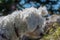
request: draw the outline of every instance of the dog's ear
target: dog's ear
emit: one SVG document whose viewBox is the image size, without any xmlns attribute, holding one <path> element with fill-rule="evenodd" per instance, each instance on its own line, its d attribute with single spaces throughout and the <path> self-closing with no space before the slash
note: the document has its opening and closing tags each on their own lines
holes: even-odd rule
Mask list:
<svg viewBox="0 0 60 40">
<path fill-rule="evenodd" d="M 48 12 L 46 7 L 44 6 L 40 6 L 38 9 L 39 13 L 43 16 L 49 15 L 48 14 Z"/>
</svg>

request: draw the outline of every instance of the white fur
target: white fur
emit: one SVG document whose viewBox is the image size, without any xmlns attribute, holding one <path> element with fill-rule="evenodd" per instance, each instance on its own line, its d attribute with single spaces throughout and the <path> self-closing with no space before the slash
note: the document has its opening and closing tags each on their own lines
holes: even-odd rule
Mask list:
<svg viewBox="0 0 60 40">
<path fill-rule="evenodd" d="M 11 38 L 11 40 L 17 40 L 15 39 L 16 37 L 16 33 L 15 35 L 14 27 L 16 27 L 17 28 L 19 33 L 17 33 L 21 35 L 21 33 L 26 33 L 24 32 L 30 31 L 30 32 L 35 30 L 38 24 L 39 26 L 39 30 L 36 31 L 41 32 L 43 32 L 43 30 L 45 23 L 45 19 L 41 16 L 43 15 L 42 12 L 42 10 L 45 14 L 46 16 L 47 14 L 48 13 L 46 7 L 45 9 L 45 5 L 44 7 L 40 7 L 39 9 L 34 8 L 34 7 L 24 9 L 23 11 L 16 11 L 11 14 L 6 16 L 0 17 L 0 34 L 5 34 L 5 35 L 8 39 Z M 32 24 L 31 25 L 31 23 L 32 23 Z M 15 25 L 14 26 L 14 24 L 15 24 Z"/>
</svg>

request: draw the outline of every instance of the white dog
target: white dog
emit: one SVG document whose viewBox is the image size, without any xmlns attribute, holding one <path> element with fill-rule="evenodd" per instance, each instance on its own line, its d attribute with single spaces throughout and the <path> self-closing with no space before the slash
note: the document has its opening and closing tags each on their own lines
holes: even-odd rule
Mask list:
<svg viewBox="0 0 60 40">
<path fill-rule="evenodd" d="M 0 17 L 0 40 L 17 40 L 17 38 L 19 38 L 20 36 L 20 38 L 24 36 L 24 35 L 35 38 L 40 38 L 40 34 L 43 33 L 44 33 L 44 26 L 46 22 L 45 23 L 45 19 L 46 18 L 42 17 L 48 14 L 47 10 L 45 6 L 42 6 L 44 7 L 39 7 L 41 8 L 37 9 L 33 7 L 24 9 L 23 11 L 16 11 L 11 14 L 6 16 Z"/>
</svg>

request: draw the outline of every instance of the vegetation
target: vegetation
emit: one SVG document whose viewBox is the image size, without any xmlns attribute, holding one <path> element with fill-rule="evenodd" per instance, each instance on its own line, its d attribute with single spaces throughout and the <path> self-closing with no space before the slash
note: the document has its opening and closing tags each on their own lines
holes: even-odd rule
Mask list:
<svg viewBox="0 0 60 40">
<path fill-rule="evenodd" d="M 42 39 L 39 40 L 60 40 L 60 25 L 57 23 L 55 23 L 51 26 L 55 26 L 51 28 L 48 33 L 43 36 Z"/>
</svg>

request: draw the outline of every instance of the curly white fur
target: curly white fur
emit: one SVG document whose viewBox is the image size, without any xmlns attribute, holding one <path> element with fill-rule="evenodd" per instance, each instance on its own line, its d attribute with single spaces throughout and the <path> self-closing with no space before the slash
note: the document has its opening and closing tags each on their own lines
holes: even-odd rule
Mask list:
<svg viewBox="0 0 60 40">
<path fill-rule="evenodd" d="M 47 13 L 47 10 L 45 6 L 44 7 L 40 7 L 39 9 L 34 8 L 34 7 L 23 9 L 23 11 L 16 11 L 11 14 L 10 14 L 6 16 L 0 17 L 0 36 L 3 35 L 8 39 L 6 40 L 10 39 L 11 40 L 16 40 L 17 36 L 16 35 L 14 27 L 15 28 L 19 29 L 18 30 L 18 34 L 21 35 L 23 35 L 20 33 L 24 33 L 30 31 L 28 32 L 33 32 L 36 28 L 38 24 L 39 26 L 39 30 L 38 28 L 37 33 L 45 32 L 42 30 L 44 29 L 45 21 L 44 17 L 41 16 L 43 15 L 47 15 L 48 11 Z M 3 37 L 1 40 L 5 40 Z M 45 14 L 42 13 L 43 11 L 44 13 Z"/>
</svg>

